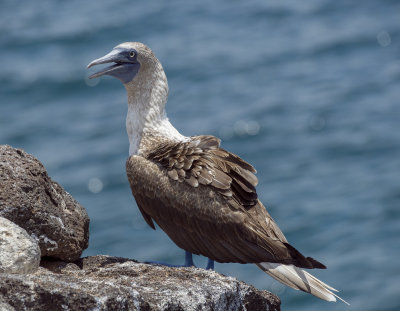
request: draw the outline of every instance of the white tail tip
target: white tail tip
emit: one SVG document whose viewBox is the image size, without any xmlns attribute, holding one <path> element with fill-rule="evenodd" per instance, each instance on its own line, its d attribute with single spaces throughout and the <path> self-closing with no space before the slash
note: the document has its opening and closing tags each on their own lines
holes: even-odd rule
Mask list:
<svg viewBox="0 0 400 311">
<path fill-rule="evenodd" d="M 303 291 L 311 294 L 321 299 L 328 301 L 336 301 L 336 298 L 349 305 L 347 302 L 333 292 L 333 291 L 337 292 L 337 290 L 321 281 L 304 270 L 293 265 L 285 265 L 283 264 L 271 263 L 266 262 L 257 264 L 262 270 L 280 282 L 294 289 Z"/>
</svg>

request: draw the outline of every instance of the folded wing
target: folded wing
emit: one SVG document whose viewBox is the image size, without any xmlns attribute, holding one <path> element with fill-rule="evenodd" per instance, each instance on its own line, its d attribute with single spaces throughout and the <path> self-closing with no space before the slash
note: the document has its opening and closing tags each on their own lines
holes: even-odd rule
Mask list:
<svg viewBox="0 0 400 311">
<path fill-rule="evenodd" d="M 257 180 L 254 168 L 239 157 L 221 148 L 219 139 L 212 136 L 196 136 L 185 142 L 165 142 L 157 146 L 145 157 L 132 155 L 127 162 L 127 172 L 132 191 L 141 212 L 148 224 L 154 228 L 154 220 L 178 246 L 190 252 L 203 255 L 219 262 L 257 263 L 266 262 L 285 263 L 307 268 L 325 268 L 322 264 L 309 257 L 305 257 L 293 247 L 288 244 L 284 236 L 259 200 L 256 191 Z"/>
</svg>

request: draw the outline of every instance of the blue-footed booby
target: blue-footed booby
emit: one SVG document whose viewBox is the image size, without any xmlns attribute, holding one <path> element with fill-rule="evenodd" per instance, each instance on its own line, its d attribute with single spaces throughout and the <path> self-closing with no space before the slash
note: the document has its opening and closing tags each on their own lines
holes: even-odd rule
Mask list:
<svg viewBox="0 0 400 311">
<path fill-rule="evenodd" d="M 310 257 L 305 257 L 295 248 L 291 246 L 258 197 L 255 188 L 258 182 L 253 166 L 234 154 L 221 148 L 219 139 L 210 135 L 186 137 L 178 132 L 168 119 L 165 108 L 168 95 L 168 85 L 166 76 L 161 64 L 148 46 L 138 42 L 127 42 L 117 46 L 108 54 L 91 62 L 87 68 L 101 64 L 112 64 L 89 77 L 96 78 L 105 75 L 113 76 L 121 81 L 126 89 L 128 97 L 128 110 L 126 120 L 126 126 L 130 144 L 126 168 L 129 183 L 139 209 L 148 225 L 155 229 L 154 221 L 181 248 L 186 251 L 186 266 L 193 265 L 191 253 L 205 256 L 209 258 L 208 268 L 213 268 L 214 261 L 221 262 L 254 263 L 265 272 L 282 283 L 297 290 L 301 290 L 328 301 L 336 301 L 336 290 L 313 276 L 303 269 L 326 268 L 322 263 Z"/>
</svg>

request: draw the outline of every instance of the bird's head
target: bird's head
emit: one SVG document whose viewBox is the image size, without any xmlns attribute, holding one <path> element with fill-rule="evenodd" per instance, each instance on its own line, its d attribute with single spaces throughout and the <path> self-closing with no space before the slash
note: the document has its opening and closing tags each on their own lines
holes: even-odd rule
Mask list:
<svg viewBox="0 0 400 311">
<path fill-rule="evenodd" d="M 91 79 L 105 75 L 109 75 L 119 79 L 122 83 L 126 85 L 132 82 L 140 71 L 146 70 L 146 68 L 151 67 L 159 63 L 150 48 L 139 42 L 126 42 L 114 47 L 111 52 L 104 56 L 94 60 L 86 67 L 89 68 L 96 65 L 109 63 L 113 63 L 112 65 L 108 66 L 88 77 Z"/>
</svg>

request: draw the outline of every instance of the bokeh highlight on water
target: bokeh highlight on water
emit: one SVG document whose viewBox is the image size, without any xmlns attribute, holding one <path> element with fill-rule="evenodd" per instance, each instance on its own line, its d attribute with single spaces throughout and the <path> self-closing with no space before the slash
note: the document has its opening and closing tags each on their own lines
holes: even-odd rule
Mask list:
<svg viewBox="0 0 400 311">
<path fill-rule="evenodd" d="M 160 229 L 154 231 L 147 227 L 132 198 L 125 173 L 128 143 L 125 131 L 126 93 L 119 81 L 109 78 L 93 81 L 87 79 L 86 65 L 93 59 L 103 55 L 122 41 L 142 41 L 151 47 L 163 64 L 169 80 L 170 90 L 168 113 L 173 123 L 185 135 L 212 134 L 223 138 L 223 147 L 236 153 L 254 165 L 258 171 L 260 197 L 291 243 L 305 254 L 316 258 L 328 266 L 327 270 L 315 272 L 316 276 L 341 290 L 341 295 L 351 303 L 351 307 L 323 302 L 311 296 L 283 287 L 253 265 L 217 264 L 216 270 L 243 280 L 261 289 L 271 290 L 281 297 L 283 310 L 400 310 L 400 270 L 399 266 L 400 200 L 400 82 L 399 44 L 400 36 L 400 2 L 375 0 L 355 1 L 314 0 L 310 1 L 168 1 L 11 1 L 0 1 L 0 143 L 24 149 L 42 160 L 52 178 L 61 183 L 87 210 L 91 218 L 90 245 L 83 255 L 106 254 L 148 260 L 159 260 L 178 264 L 183 262 L 183 251 L 177 248 Z M 205 265 L 205 258 L 195 257 L 196 264 Z"/>
</svg>

